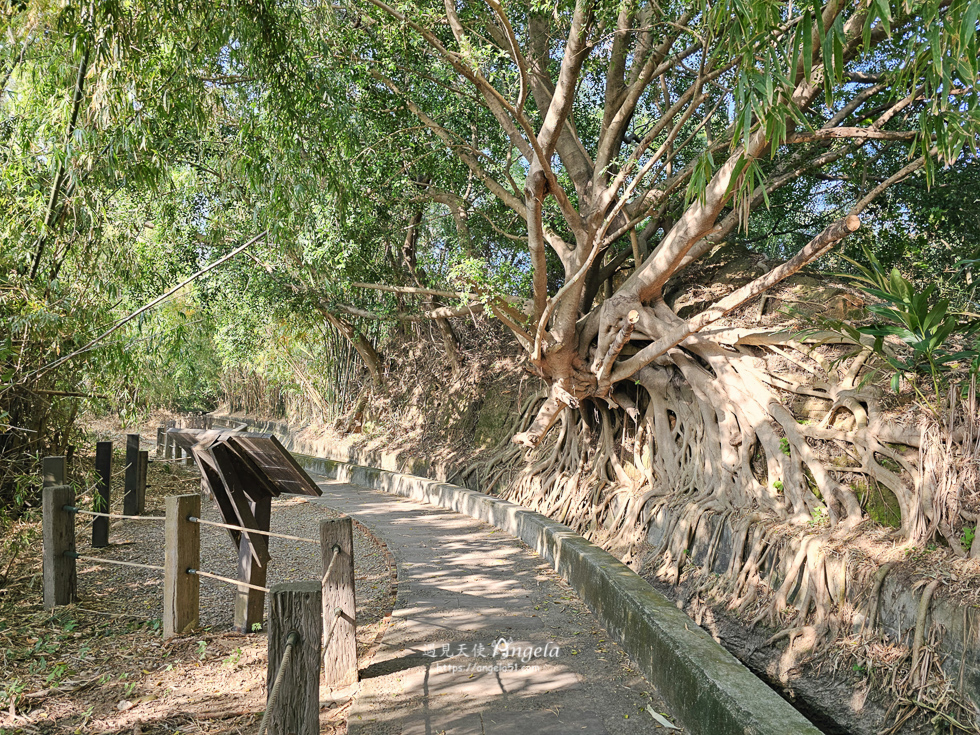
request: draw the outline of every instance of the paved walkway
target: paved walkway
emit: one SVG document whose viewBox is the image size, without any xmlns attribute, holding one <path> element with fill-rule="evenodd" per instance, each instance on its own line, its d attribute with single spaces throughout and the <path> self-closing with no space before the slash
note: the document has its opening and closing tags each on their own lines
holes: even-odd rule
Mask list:
<svg viewBox="0 0 980 735">
<path fill-rule="evenodd" d="M 348 716 L 349 735 L 476 735 L 506 733 L 613 735 L 651 732 L 659 728 L 646 706 L 673 719 L 660 698 L 576 596 L 539 556 L 511 536 L 467 516 L 351 485 L 323 481 L 321 503 L 356 517 L 387 543 L 398 566 L 398 597 L 390 626 L 371 665 L 361 672 L 361 686 Z"/>
</svg>

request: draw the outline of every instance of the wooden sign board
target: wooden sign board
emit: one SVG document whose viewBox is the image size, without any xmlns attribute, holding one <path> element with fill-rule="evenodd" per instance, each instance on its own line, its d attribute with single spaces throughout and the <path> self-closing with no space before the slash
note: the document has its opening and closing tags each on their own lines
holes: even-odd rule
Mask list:
<svg viewBox="0 0 980 735">
<path fill-rule="evenodd" d="M 183 449 L 193 455 L 202 473 L 202 490 L 210 491 L 226 524 L 240 527 L 244 530 L 230 530 L 230 534 L 239 551 L 239 579 L 249 584 L 264 586 L 269 555 L 267 535 L 253 531 L 270 531 L 271 499 L 285 493 L 318 497 L 323 493 L 274 435 L 261 433 L 247 433 L 236 430 L 171 429 L 166 433 Z M 235 627 L 244 632 L 250 631 L 253 622 L 261 622 L 264 595 L 259 591 L 240 588 L 236 604 Z"/>
<path fill-rule="evenodd" d="M 244 433 L 231 430 L 168 429 L 168 433 L 180 447 L 197 458 L 198 453 L 208 452 L 216 446 L 223 446 L 231 450 L 229 459 L 242 466 L 251 479 L 264 487 L 271 496 L 276 497 L 283 493 L 316 496 L 323 494 L 313 481 L 274 435 L 263 433 Z"/>
</svg>

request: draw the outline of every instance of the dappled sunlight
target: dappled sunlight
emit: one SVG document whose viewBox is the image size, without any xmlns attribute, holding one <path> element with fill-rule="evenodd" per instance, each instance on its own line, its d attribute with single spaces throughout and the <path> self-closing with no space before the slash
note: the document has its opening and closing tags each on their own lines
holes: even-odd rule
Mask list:
<svg viewBox="0 0 980 735">
<path fill-rule="evenodd" d="M 555 575 L 547 563 L 520 541 L 483 522 L 432 506 L 336 484 L 324 484 L 321 502 L 342 509 L 371 526 L 387 543 L 398 560 L 399 598 L 390 626 L 372 663 L 360 671 L 362 686 L 347 721 L 351 732 L 369 734 L 384 732 L 426 735 L 441 733 L 580 732 L 611 732 L 606 723 L 617 723 L 619 732 L 647 732 L 650 715 L 629 718 L 644 710 L 635 696 L 651 697 L 652 687 L 629 669 L 624 652 L 612 642 L 571 589 Z"/>
</svg>

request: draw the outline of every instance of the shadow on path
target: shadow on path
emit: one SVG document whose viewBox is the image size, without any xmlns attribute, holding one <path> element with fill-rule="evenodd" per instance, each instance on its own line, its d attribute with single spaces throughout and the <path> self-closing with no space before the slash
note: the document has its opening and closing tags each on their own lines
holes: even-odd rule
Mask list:
<svg viewBox="0 0 980 735">
<path fill-rule="evenodd" d="M 657 727 L 646 706 L 669 716 L 665 704 L 574 594 L 538 555 L 507 534 L 468 516 L 339 482 L 323 482 L 321 503 L 354 516 L 384 540 L 398 562 L 398 596 L 390 625 L 372 664 L 360 672 L 361 684 L 347 721 L 350 735 L 420 735 L 506 733 L 562 734 L 569 733 L 629 735 L 649 732 Z"/>
</svg>

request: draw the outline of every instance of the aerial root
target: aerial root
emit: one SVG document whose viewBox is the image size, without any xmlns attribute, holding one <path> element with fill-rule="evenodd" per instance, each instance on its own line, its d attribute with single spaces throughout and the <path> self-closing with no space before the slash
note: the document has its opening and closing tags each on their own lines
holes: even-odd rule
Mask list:
<svg viewBox="0 0 980 735">
<path fill-rule="evenodd" d="M 915 672 L 918 667 L 924 639 L 926 624 L 933 594 L 942 581 L 936 579 L 926 585 L 918 605 L 916 624 L 913 638 L 912 657 L 912 671 Z M 921 687 L 925 685 L 927 671 L 922 671 L 920 678 Z"/>
<path fill-rule="evenodd" d="M 875 581 L 870 594 L 869 603 L 869 608 L 866 621 L 861 630 L 871 632 L 875 630 L 879 613 L 882 590 L 885 579 L 894 566 L 894 562 L 889 562 L 880 566 L 875 575 Z"/>
</svg>

